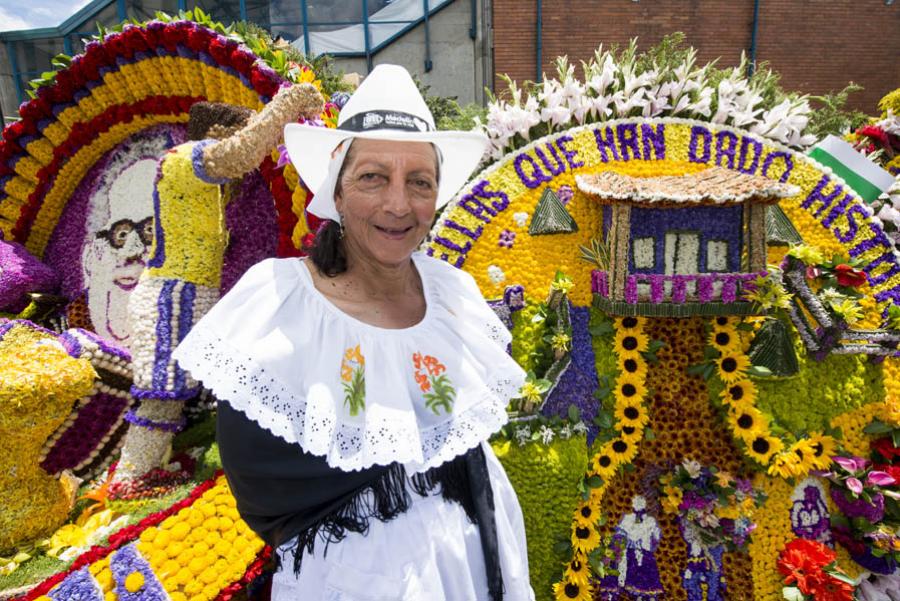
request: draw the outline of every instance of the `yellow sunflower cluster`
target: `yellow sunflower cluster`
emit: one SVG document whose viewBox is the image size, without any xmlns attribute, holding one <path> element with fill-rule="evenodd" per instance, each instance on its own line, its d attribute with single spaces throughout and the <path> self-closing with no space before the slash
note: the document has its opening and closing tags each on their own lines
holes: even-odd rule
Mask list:
<svg viewBox="0 0 900 601">
<path fill-rule="evenodd" d="M 215 485 L 204 493 L 196 502 L 167 518 L 157 526 L 145 529 L 140 535 L 137 549 L 147 561 L 172 601 L 213 601 L 226 586 L 240 579 L 265 545 L 238 515 L 233 497 L 224 476 L 220 476 Z M 90 565 L 89 570 L 103 590 L 106 601 L 118 600 L 114 579 L 109 565 L 112 555 Z M 140 588 L 139 583 L 131 582 L 133 586 Z M 126 580 L 125 584 L 127 591 L 129 584 Z"/>
<path fill-rule="evenodd" d="M 649 349 L 649 339 L 644 330 L 646 320 L 642 317 L 622 317 L 615 320 L 614 350 L 616 358 L 617 375 L 613 387 L 617 436 L 603 444 L 591 461 L 586 478 L 599 477 L 603 484 L 591 488 L 589 498 L 581 502 L 575 511 L 571 527 L 572 558 L 567 562 L 562 580 L 553 585 L 557 600 L 592 599 L 593 590 L 586 569 L 588 555 L 600 544 L 601 538 L 598 528 L 598 520 L 601 515 L 601 502 L 604 492 L 620 467 L 631 463 L 638 452 L 638 447 L 650 417 L 644 402 L 647 391 L 646 380 L 648 372 L 647 362 L 642 353 Z"/>
<path fill-rule="evenodd" d="M 51 477 L 40 466 L 40 453 L 45 442 L 70 416 L 74 401 L 92 394 L 96 373 L 88 360 L 72 358 L 51 334 L 36 329 L 28 322 L 16 322 L 0 336 L 0 508 L 0 553 L 39 537 L 49 535 L 65 521 L 74 496 L 68 482 Z"/>
<path fill-rule="evenodd" d="M 836 449 L 836 441 L 830 436 L 815 432 L 792 443 L 773 433 L 771 427 L 770 418 L 757 407 L 757 387 L 748 374 L 750 361 L 745 352 L 737 326 L 740 322 L 738 318 L 718 317 L 712 323 L 708 344 L 720 353 L 716 363 L 718 376 L 724 387 L 720 395 L 721 402 L 727 411 L 727 421 L 735 438 L 743 443 L 746 456 L 767 469 L 768 475 L 783 478 L 803 478 L 811 469 L 826 469 L 830 464 L 830 458 Z"/>
<path fill-rule="evenodd" d="M 871 436 L 863 431 L 873 420 L 881 417 L 886 405 L 881 403 L 872 403 L 842 414 L 832 419 L 830 425 L 834 428 L 839 428 L 842 434 L 841 445 L 845 451 L 861 457 L 868 457 L 870 453 L 870 444 Z"/>
</svg>

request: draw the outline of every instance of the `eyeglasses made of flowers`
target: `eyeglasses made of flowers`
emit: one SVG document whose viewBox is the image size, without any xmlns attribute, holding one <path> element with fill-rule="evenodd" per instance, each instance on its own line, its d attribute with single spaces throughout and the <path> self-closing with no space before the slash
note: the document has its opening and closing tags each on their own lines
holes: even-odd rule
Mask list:
<svg viewBox="0 0 900 601">
<path fill-rule="evenodd" d="M 105 238 L 112 248 L 121 249 L 125 244 L 130 233 L 136 232 L 144 245 L 149 246 L 153 240 L 153 217 L 151 216 L 137 222 L 127 219 L 122 219 L 115 222 L 108 229 L 97 231 L 96 238 Z"/>
</svg>

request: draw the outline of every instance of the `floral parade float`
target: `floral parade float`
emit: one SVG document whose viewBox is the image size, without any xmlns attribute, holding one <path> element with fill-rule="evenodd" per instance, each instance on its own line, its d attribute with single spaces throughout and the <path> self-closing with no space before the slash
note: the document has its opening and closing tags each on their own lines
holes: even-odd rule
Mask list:
<svg viewBox="0 0 900 601">
<path fill-rule="evenodd" d="M 633 45 L 621 52 L 598 50 L 579 80 L 564 58 L 558 62 L 558 76 L 522 89 L 511 82 L 508 95 L 491 103 L 483 128 L 494 144 L 483 169 L 442 212 L 427 243 L 427 252 L 471 273 L 495 306 L 509 313 L 512 293 L 513 357 L 537 374 L 513 405 L 514 421 L 504 429 L 505 446 L 546 456 L 570 417 L 588 424 L 589 459 L 572 498 L 568 532 L 553 531 L 554 556 L 534 534 L 549 523 L 542 510 L 540 470 L 516 457 L 501 456 L 524 505 L 533 585 L 539 599 L 852 599 L 888 599 L 886 591 L 896 590 L 900 484 L 895 464 L 900 447 L 897 349 L 900 308 L 900 255 L 877 211 L 836 172 L 807 155 L 816 138 L 807 132 L 812 112 L 805 98 L 771 91 L 769 71 L 747 79 L 745 65 L 725 70 L 696 65 L 692 50 L 671 61 L 637 53 Z M 568 331 L 547 322 L 546 298 L 563 280 L 570 306 Z M 541 380 L 552 360 L 552 340 L 563 334 L 570 360 L 567 369 Z"/>
<path fill-rule="evenodd" d="M 277 145 L 284 122 L 301 117 L 332 127 L 339 107 L 322 101 L 323 84 L 301 56 L 289 56 L 263 33 L 246 26 L 223 27 L 198 10 L 141 24 L 126 24 L 89 41 L 82 56 L 54 58 L 58 70 L 33 83 L 32 100 L 21 106 L 22 119 L 6 128 L 0 147 L 0 291 L 3 409 L 4 477 L 0 545 L 0 589 L 26 599 L 226 599 L 246 594 L 271 554 L 239 518 L 221 472 L 209 422 L 210 401 L 158 357 L 173 335 L 182 335 L 221 292 L 229 288 L 249 266 L 268 256 L 298 256 L 313 224 L 303 215 L 308 193 Z M 225 103 L 251 114 L 244 129 L 219 127 L 219 144 L 188 145 L 190 114 L 200 101 Z M 130 298 L 159 292 L 149 312 L 129 314 Z M 172 443 L 173 436 L 191 425 L 185 437 Z M 153 277 L 169 279 L 155 288 Z M 156 271 L 138 281 L 148 267 Z M 185 199 L 195 207 L 178 208 Z"/>
<path fill-rule="evenodd" d="M 492 442 L 520 497 L 527 531 L 532 582 L 538 599 L 849 599 L 853 589 L 870 600 L 896 587 L 900 421 L 897 348 L 900 260 L 887 228 L 845 180 L 804 153 L 816 139 L 806 131 L 811 109 L 803 98 L 769 93 L 764 69 L 748 80 L 743 67 L 725 70 L 695 64 L 693 51 L 670 63 L 649 59 L 630 48 L 621 53 L 598 51 L 580 82 L 563 62 L 557 78 L 491 103 L 484 128 L 494 144 L 482 170 L 440 215 L 425 246 L 428 253 L 470 272 L 514 337 L 509 351 L 530 376 L 510 408 L 511 421 Z M 190 107 L 204 99 L 264 111 L 285 81 L 314 83 L 324 75 L 288 61 L 269 39 L 213 23 L 197 12 L 106 32 L 37 87 L 0 144 L 0 309 L 16 319 L 0 324 L 3 379 L 0 416 L 6 462 L 26 476 L 8 484 L 16 512 L 0 516 L 0 583 L 18 599 L 262 599 L 270 552 L 240 519 L 219 466 L 209 417 L 214 405 L 165 355 L 174 340 L 251 265 L 268 256 L 298 256 L 317 225 L 303 214 L 309 195 L 273 144 L 257 169 L 223 186 L 231 201 L 190 178 L 210 167 L 185 146 Z M 191 180 L 210 208 L 168 224 L 158 207 L 169 191 L 168 184 Z M 122 479 L 126 438 L 152 429 L 162 433 L 140 467 Z M 162 247 L 177 264 L 158 288 L 139 288 L 137 278 Z M 350 352 L 346 358 L 348 387 L 366 365 Z M 141 320 L 127 307 L 132 293 L 150 309 Z M 319 119 L 332 126 L 338 106 L 328 104 Z M 203 238 L 217 222 L 228 237 Z M 435 379 L 423 360 L 422 386 Z"/>
</svg>

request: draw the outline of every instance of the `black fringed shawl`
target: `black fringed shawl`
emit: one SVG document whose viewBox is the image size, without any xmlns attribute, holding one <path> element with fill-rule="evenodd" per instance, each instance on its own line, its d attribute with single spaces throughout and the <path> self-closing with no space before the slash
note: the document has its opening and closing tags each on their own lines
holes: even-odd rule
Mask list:
<svg viewBox="0 0 900 601">
<path fill-rule="evenodd" d="M 313 551 L 317 539 L 327 544 L 340 541 L 350 532 L 367 533 L 370 518 L 387 522 L 410 508 L 411 503 L 410 486 L 414 493 L 425 496 L 438 486 L 444 499 L 460 503 L 470 520 L 478 526 L 491 598 L 495 601 L 501 601 L 503 590 L 492 492 L 483 451 L 479 446 L 436 468 L 408 478 L 402 465 L 377 466 L 359 471 L 347 472 L 328 466 L 324 458 L 310 454 L 272 434 L 224 401 L 219 401 L 217 415 L 217 439 L 223 467 L 242 519 L 268 544 L 276 548 L 296 537 L 296 546 L 293 551 L 294 569 L 299 575 L 303 554 Z"/>
</svg>

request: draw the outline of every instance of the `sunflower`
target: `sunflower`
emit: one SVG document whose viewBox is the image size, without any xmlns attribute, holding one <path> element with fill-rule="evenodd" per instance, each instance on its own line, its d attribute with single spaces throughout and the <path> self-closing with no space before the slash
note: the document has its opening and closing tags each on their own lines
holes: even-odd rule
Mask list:
<svg viewBox="0 0 900 601">
<path fill-rule="evenodd" d="M 599 509 L 589 500 L 587 501 L 581 501 L 576 508 L 574 516 L 576 523 L 582 526 L 586 526 L 593 527 L 600 515 Z"/>
<path fill-rule="evenodd" d="M 726 353 L 736 349 L 740 348 L 740 338 L 738 334 L 735 330 L 729 328 L 727 329 L 711 330 L 707 343 L 721 353 Z"/>
<path fill-rule="evenodd" d="M 619 426 L 619 434 L 622 439 L 632 444 L 638 444 L 643 437 L 643 427 L 627 426 L 623 426 Z"/>
<path fill-rule="evenodd" d="M 718 370 L 718 374 L 720 378 L 726 385 L 730 385 L 740 381 L 746 379 L 746 372 L 750 365 L 749 357 L 733 348 L 730 352 L 723 353 L 717 361 Z"/>
<path fill-rule="evenodd" d="M 609 449 L 609 445 L 605 445 L 594 457 L 592 460 L 591 466 L 593 473 L 597 475 L 605 481 L 608 481 L 615 473 L 619 465 Z"/>
<path fill-rule="evenodd" d="M 740 317 L 730 316 L 717 316 L 712 321 L 711 325 L 713 331 L 733 331 L 735 328 L 741 321 Z"/>
<path fill-rule="evenodd" d="M 646 380 L 648 369 L 646 360 L 638 353 L 626 353 L 617 357 L 617 367 L 620 373 L 627 374 L 641 380 Z"/>
<path fill-rule="evenodd" d="M 733 407 L 728 415 L 728 419 L 735 436 L 741 439 L 748 444 L 752 441 L 768 432 L 769 426 L 768 420 L 766 416 L 754 406 L 745 404 L 741 404 Z"/>
<path fill-rule="evenodd" d="M 636 455 L 638 450 L 637 445 L 622 438 L 610 440 L 604 447 L 613 459 L 614 463 L 618 465 L 630 463 Z"/>
<path fill-rule="evenodd" d="M 757 390 L 755 385 L 750 379 L 744 379 L 736 382 L 725 387 L 720 395 L 722 402 L 726 405 L 733 406 L 737 404 L 748 404 L 752 405 L 755 401 L 757 396 Z"/>
<path fill-rule="evenodd" d="M 641 352 L 646 351 L 649 347 L 649 340 L 646 334 L 641 331 L 633 330 L 616 330 L 614 350 L 618 356 L 624 351 L 631 352 Z"/>
<path fill-rule="evenodd" d="M 565 580 L 575 584 L 582 588 L 587 588 L 590 577 L 590 569 L 584 556 L 580 554 L 576 553 L 572 560 L 567 565 L 565 571 Z"/>
<path fill-rule="evenodd" d="M 616 379 L 614 391 L 616 399 L 617 406 L 627 402 L 639 402 L 646 395 L 647 391 L 644 381 L 638 378 L 633 375 L 622 373 Z"/>
<path fill-rule="evenodd" d="M 817 432 L 811 432 L 807 439 L 813 452 L 812 458 L 808 460 L 813 469 L 828 470 L 832 462 L 831 457 L 837 453 L 837 443 L 833 437 Z"/>
<path fill-rule="evenodd" d="M 596 529 L 591 525 L 583 525 L 573 521 L 571 539 L 572 545 L 575 550 L 586 555 L 598 546 L 600 542 L 600 536 Z"/>
<path fill-rule="evenodd" d="M 808 439 L 804 438 L 797 441 L 790 447 L 789 452 L 793 453 L 797 458 L 797 469 L 799 477 L 803 477 L 811 470 L 816 468 L 816 448 Z"/>
<path fill-rule="evenodd" d="M 784 478 L 792 478 L 802 476 L 801 467 L 801 460 L 797 454 L 790 449 L 779 453 L 773 457 L 767 471 L 768 475 Z"/>
<path fill-rule="evenodd" d="M 553 588 L 556 601 L 592 601 L 593 597 L 593 593 L 590 584 L 582 585 L 570 580 L 566 579 L 554 584 Z"/>
<path fill-rule="evenodd" d="M 621 398 L 617 400 L 615 412 L 615 416 L 617 424 L 620 428 L 628 426 L 637 429 L 642 429 L 649 421 L 649 415 L 645 409 L 639 397 L 635 396 L 629 398 Z"/>
<path fill-rule="evenodd" d="M 637 316 L 628 316 L 615 319 L 615 331 L 622 331 L 627 330 L 633 332 L 642 330 L 646 323 L 646 318 Z"/>
<path fill-rule="evenodd" d="M 762 465 L 767 465 L 771 459 L 773 455 L 780 452 L 784 447 L 780 439 L 770 435 L 761 435 L 747 442 L 746 448 L 748 456 Z"/>
</svg>

